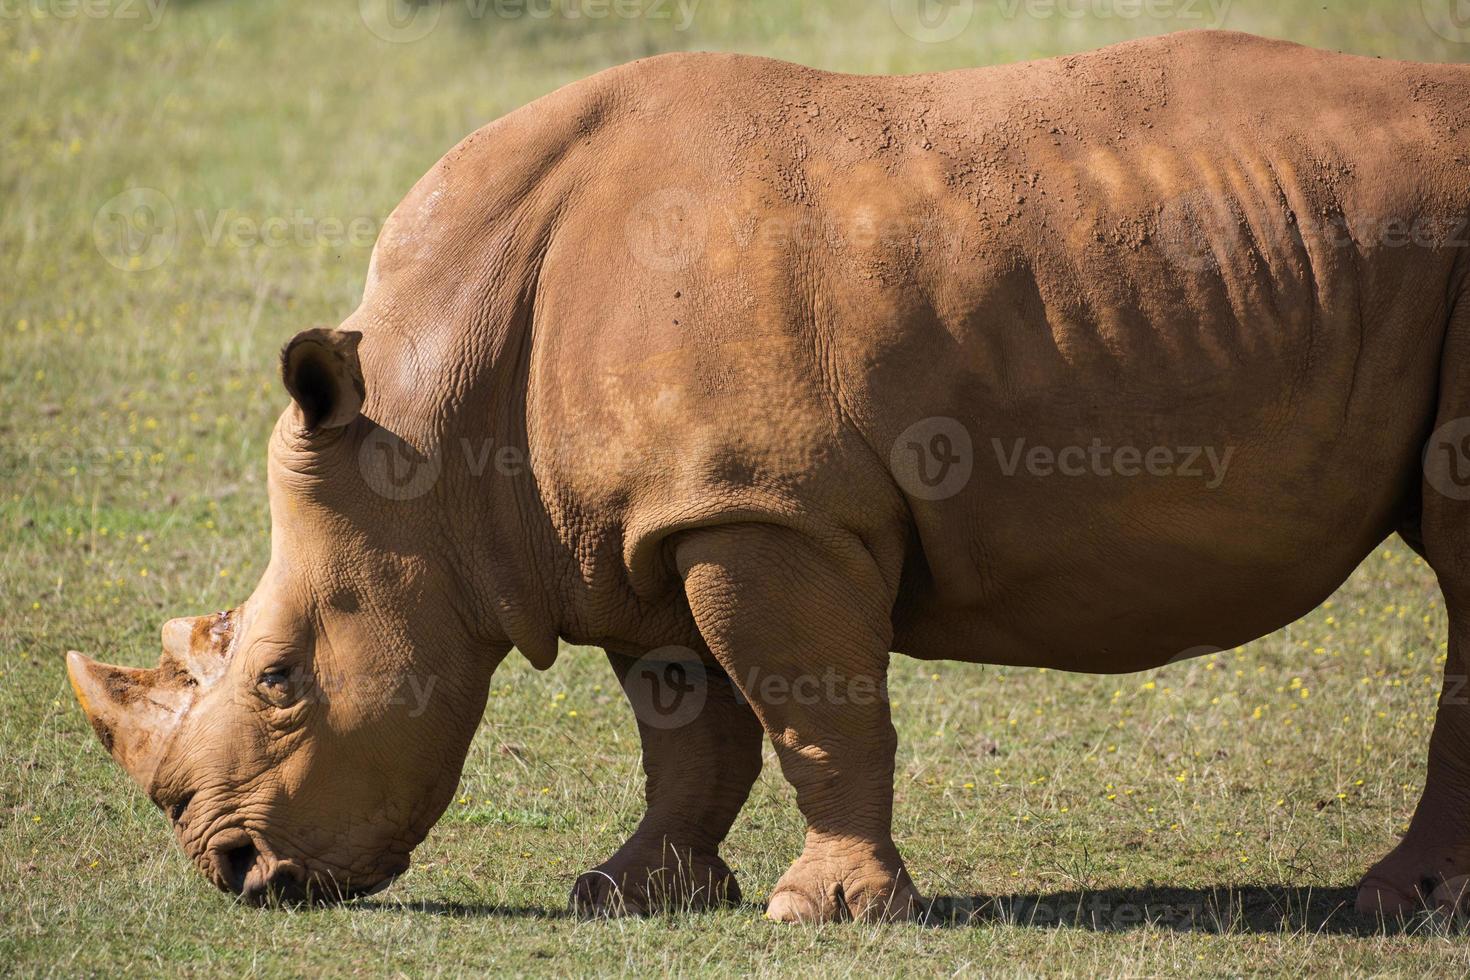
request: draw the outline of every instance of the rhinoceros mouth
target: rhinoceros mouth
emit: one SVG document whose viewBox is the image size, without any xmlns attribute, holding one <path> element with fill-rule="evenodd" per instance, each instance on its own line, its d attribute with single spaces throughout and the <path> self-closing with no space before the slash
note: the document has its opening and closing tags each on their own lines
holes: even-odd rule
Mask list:
<svg viewBox="0 0 1470 980">
<path fill-rule="evenodd" d="M 200 863 L 207 876 L 220 890 L 239 896 L 244 903 L 260 906 L 315 904 L 330 905 L 383 892 L 407 870 L 408 859 L 394 859 L 389 870 L 370 875 L 356 874 L 333 868 L 322 862 L 282 858 L 254 835 L 242 830 L 225 830 L 214 836 Z"/>
</svg>

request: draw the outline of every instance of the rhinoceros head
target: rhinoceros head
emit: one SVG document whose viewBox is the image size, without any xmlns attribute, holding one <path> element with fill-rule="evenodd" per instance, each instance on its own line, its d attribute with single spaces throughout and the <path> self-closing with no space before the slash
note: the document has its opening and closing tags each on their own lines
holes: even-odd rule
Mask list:
<svg viewBox="0 0 1470 980">
<path fill-rule="evenodd" d="M 162 658 L 154 670 L 109 666 L 71 652 L 67 667 L 79 701 L 105 747 L 166 814 L 191 860 L 217 885 L 252 900 L 333 900 L 380 889 L 408 867 L 409 855 L 450 801 L 499 655 L 494 642 L 468 636 L 460 587 L 442 557 L 444 533 L 424 523 L 424 509 L 373 491 L 356 460 L 364 439 L 381 437 L 381 429 L 360 412 L 365 397 L 355 334 L 317 329 L 298 336 L 283 353 L 283 373 L 294 403 L 277 424 L 269 450 L 269 491 L 272 519 L 271 559 L 253 594 L 234 610 L 164 624 Z"/>
</svg>

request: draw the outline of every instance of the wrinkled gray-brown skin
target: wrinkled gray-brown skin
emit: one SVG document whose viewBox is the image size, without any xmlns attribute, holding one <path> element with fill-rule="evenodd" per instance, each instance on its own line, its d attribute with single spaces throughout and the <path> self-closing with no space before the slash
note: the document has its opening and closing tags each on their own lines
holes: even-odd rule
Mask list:
<svg viewBox="0 0 1470 980">
<path fill-rule="evenodd" d="M 1448 691 L 1470 656 L 1470 505 L 1426 479 L 1420 456 L 1435 427 L 1470 414 L 1465 225 L 1470 209 L 1470 69 L 1348 57 L 1235 34 L 1191 32 L 1044 62 L 911 77 L 849 77 L 746 56 L 673 55 L 633 63 L 560 90 L 470 135 L 418 183 L 384 226 L 361 305 L 338 329 L 302 334 L 283 355 L 292 401 L 269 444 L 272 562 L 253 596 L 232 614 L 175 624 L 159 670 L 126 672 L 74 658 L 72 675 L 104 742 L 175 820 L 181 843 L 213 880 L 253 898 L 350 895 L 391 881 L 450 799 L 494 669 L 512 647 L 545 668 L 562 640 L 604 646 L 621 679 L 683 647 L 706 666 L 702 711 L 674 726 L 640 710 L 649 811 L 630 842 L 575 886 L 574 904 L 591 912 L 724 900 L 737 892 L 717 849 L 746 797 L 768 735 L 809 826 L 804 851 L 772 891 L 767 914 L 782 920 L 915 915 L 919 900 L 890 835 L 895 736 L 881 684 L 889 654 L 1120 673 L 1250 641 L 1313 609 L 1385 537 L 1397 530 L 1434 565 L 1449 607 Z M 1359 904 L 1389 913 L 1453 901 L 1470 867 L 1470 710 L 1461 696 L 1439 705 L 1423 798 L 1403 843 L 1367 874 Z M 1067 473 L 1004 464 L 1015 448 L 1087 446 L 1179 449 L 1182 473 L 1107 474 L 1071 455 Z M 433 679 L 427 710 L 415 713 L 409 682 Z M 1218 464 L 1184 458 L 1185 447 L 1209 447 Z"/>
</svg>

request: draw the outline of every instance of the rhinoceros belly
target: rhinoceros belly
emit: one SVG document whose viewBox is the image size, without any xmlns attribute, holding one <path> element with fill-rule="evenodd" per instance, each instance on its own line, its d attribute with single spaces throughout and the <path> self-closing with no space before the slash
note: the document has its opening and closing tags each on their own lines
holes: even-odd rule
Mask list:
<svg viewBox="0 0 1470 980">
<path fill-rule="evenodd" d="M 1215 267 L 1195 273 L 1191 302 L 1147 301 L 1107 308 L 1104 282 L 1078 305 L 1057 300 L 1068 288 L 1086 295 L 1087 287 L 1040 284 L 1036 271 L 1011 271 L 976 291 L 959 316 L 919 318 L 904 349 L 893 351 L 883 370 L 911 377 L 901 409 L 873 428 L 874 443 L 887 452 L 918 529 L 896 615 L 897 650 L 924 657 L 1041 665 L 1089 671 L 1128 671 L 1236 645 L 1292 622 L 1332 592 L 1372 548 L 1401 523 L 1419 488 L 1419 450 L 1434 418 L 1444 306 L 1433 291 L 1396 290 L 1367 321 L 1353 303 L 1323 302 L 1324 276 L 1292 290 L 1263 263 L 1253 275 Z M 1099 256 L 1106 275 L 1133 276 L 1166 258 L 1131 253 Z M 875 388 L 900 387 L 880 370 L 868 379 Z"/>
</svg>

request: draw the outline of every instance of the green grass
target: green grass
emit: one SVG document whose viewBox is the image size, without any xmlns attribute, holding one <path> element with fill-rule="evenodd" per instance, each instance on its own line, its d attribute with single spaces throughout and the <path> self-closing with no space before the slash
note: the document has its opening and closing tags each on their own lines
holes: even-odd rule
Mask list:
<svg viewBox="0 0 1470 980">
<path fill-rule="evenodd" d="M 153 663 L 162 619 L 225 607 L 247 594 L 267 557 L 264 442 L 284 399 L 274 375 L 275 350 L 298 328 L 341 320 L 358 298 L 371 242 L 323 232 L 320 221 L 377 225 L 422 171 L 468 130 L 568 81 L 637 55 L 681 47 L 754 51 L 851 71 L 916 71 L 1061 53 L 1201 21 L 1007 17 L 1001 2 L 980 0 L 969 28 L 949 43 L 921 44 L 896 29 L 886 3 L 700 4 L 684 33 L 667 20 L 470 19 L 453 3 L 426 39 L 384 44 L 363 28 L 353 4 L 173 2 L 157 22 L 32 15 L 0 17 L 0 256 L 0 968 L 28 973 L 601 972 L 1047 973 L 1122 974 L 1360 971 L 1453 976 L 1470 970 L 1470 943 L 1429 921 L 1384 934 L 1342 910 L 1361 871 L 1397 840 L 1418 794 L 1444 643 L 1444 611 L 1428 569 L 1400 544 L 1385 545 L 1321 610 L 1248 648 L 1146 674 L 1111 678 L 895 660 L 892 683 L 901 738 L 896 831 L 919 884 L 950 916 L 942 926 L 779 928 L 761 919 L 757 904 L 798 850 L 802 826 L 772 762 L 726 847 L 752 905 L 720 913 L 604 923 L 576 923 L 560 914 L 572 879 L 614 849 L 640 815 L 641 783 L 633 721 L 597 651 L 573 650 L 547 675 L 510 661 L 497 677 L 457 801 L 417 853 L 414 870 L 380 899 L 331 910 L 256 911 L 217 894 L 185 864 L 161 818 L 105 756 L 69 695 L 60 655 L 70 646 L 125 663 Z M 1366 54 L 1465 61 L 1470 50 L 1428 30 L 1415 3 L 1236 1 L 1223 24 Z M 114 195 L 141 186 L 161 192 L 176 216 L 173 253 L 154 269 L 117 268 L 94 240 L 94 217 Z M 274 216 L 307 229 L 273 245 L 211 232 L 220 218 L 261 223 Z"/>
</svg>

